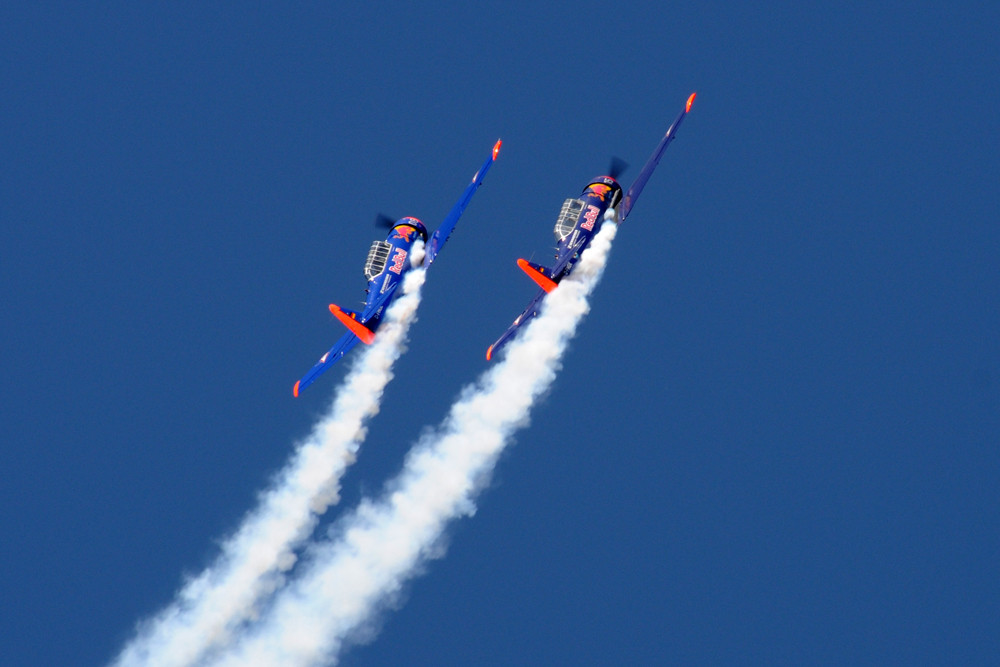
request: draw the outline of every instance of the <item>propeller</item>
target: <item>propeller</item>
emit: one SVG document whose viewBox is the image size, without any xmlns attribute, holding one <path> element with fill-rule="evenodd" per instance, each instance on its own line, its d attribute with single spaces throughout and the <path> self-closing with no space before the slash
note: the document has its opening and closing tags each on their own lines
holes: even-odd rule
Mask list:
<svg viewBox="0 0 1000 667">
<path fill-rule="evenodd" d="M 628 168 L 629 164 L 618 156 L 612 156 L 609 167 L 609 176 L 617 180 L 624 171 Z"/>
<path fill-rule="evenodd" d="M 395 225 L 397 218 L 392 218 L 383 213 L 379 213 L 376 217 L 375 222 L 375 226 L 390 229 Z"/>
</svg>

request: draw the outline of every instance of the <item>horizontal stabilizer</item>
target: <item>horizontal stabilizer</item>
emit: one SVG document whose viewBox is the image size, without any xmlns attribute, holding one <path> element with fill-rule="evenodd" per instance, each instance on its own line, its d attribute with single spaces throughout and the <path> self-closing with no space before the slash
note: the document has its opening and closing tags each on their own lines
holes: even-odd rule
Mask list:
<svg viewBox="0 0 1000 667">
<path fill-rule="evenodd" d="M 519 259 L 516 264 L 535 282 L 546 292 L 550 292 L 555 288 L 557 283 L 551 279 L 551 269 L 528 261 L 524 259 Z"/>
<path fill-rule="evenodd" d="M 329 309 L 333 315 L 364 343 L 369 345 L 373 343 L 375 334 L 373 331 L 357 320 L 358 313 L 351 311 L 346 311 L 340 308 L 335 304 L 330 304 Z"/>
</svg>

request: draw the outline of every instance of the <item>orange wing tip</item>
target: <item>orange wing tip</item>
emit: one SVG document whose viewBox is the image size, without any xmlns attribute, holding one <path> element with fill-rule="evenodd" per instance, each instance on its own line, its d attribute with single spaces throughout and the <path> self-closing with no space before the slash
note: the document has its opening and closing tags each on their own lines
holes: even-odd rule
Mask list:
<svg viewBox="0 0 1000 667">
<path fill-rule="evenodd" d="M 491 345 L 488 349 L 486 355 L 487 362 L 488 361 L 490 361 L 492 356 L 493 347 L 495 346 Z"/>
<path fill-rule="evenodd" d="M 685 113 L 689 112 L 692 106 L 696 96 L 696 93 L 693 92 L 689 97 L 687 101 L 686 106 Z"/>
<path fill-rule="evenodd" d="M 555 289 L 556 283 L 546 276 L 532 267 L 526 259 L 518 259 L 517 264 L 522 270 L 544 290 L 548 293 Z"/>
<path fill-rule="evenodd" d="M 297 381 L 294 386 L 293 389 L 293 396 L 298 398 L 299 394 L 299 390 L 300 382 L 302 381 Z"/>
<path fill-rule="evenodd" d="M 492 155 L 493 160 L 496 160 L 498 154 L 502 144 L 502 142 L 499 138 L 493 148 Z"/>
<path fill-rule="evenodd" d="M 343 311 L 335 304 L 330 304 L 329 308 L 332 314 L 364 343 L 368 345 L 372 344 L 375 336 L 374 332 Z"/>
</svg>

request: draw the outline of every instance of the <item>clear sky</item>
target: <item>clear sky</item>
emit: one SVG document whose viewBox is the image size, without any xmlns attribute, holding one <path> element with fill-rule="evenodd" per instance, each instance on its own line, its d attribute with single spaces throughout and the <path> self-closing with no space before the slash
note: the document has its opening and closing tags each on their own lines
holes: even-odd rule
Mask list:
<svg viewBox="0 0 1000 667">
<path fill-rule="evenodd" d="M 0 654 L 5 665 L 95 665 L 111 660 L 141 620 L 169 603 L 185 576 L 201 570 L 324 409 L 347 366 L 336 368 L 296 400 L 290 387 L 342 333 L 326 307 L 363 298 L 362 268 L 377 214 L 414 215 L 434 230 L 499 136 L 505 148 L 427 279 L 419 319 L 358 461 L 344 480 L 344 509 L 377 492 L 426 425 L 438 424 L 462 387 L 486 368 L 485 351 L 535 291 L 513 262 L 519 257 L 548 259 L 558 207 L 618 155 L 631 163 L 628 184 L 692 90 L 698 101 L 615 242 L 607 271 L 555 385 L 503 458 L 473 517 L 451 527 L 446 557 L 433 561 L 380 620 L 375 639 L 346 653 L 344 664 L 986 664 L 1000 654 L 1000 501 L 1000 227 L 996 3 L 687 3 L 445 3 L 403 7 L 205 3 L 8 5 L 0 9 L 0 350 Z"/>
</svg>

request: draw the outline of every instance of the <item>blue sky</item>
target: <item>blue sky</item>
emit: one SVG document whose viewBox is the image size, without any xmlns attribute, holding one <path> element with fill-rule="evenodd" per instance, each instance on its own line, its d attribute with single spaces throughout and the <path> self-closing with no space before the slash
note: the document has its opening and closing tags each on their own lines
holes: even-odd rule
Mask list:
<svg viewBox="0 0 1000 667">
<path fill-rule="evenodd" d="M 513 263 L 520 256 L 545 260 L 558 207 L 618 155 L 631 163 L 628 184 L 692 90 L 698 102 L 616 240 L 608 270 L 554 386 L 501 462 L 475 516 L 452 526 L 447 555 L 412 582 L 372 643 L 350 650 L 343 664 L 986 663 L 997 654 L 1000 437 L 1000 302 L 996 36 L 1000 10 L 987 3 L 839 3 L 834 6 L 628 3 L 483 4 L 443 2 L 424 7 L 131 5 L 0 8 L 1 104 L 0 287 L 3 293 L 0 467 L 0 651 L 8 665 L 103 664 L 131 637 L 135 623 L 167 604 L 185 576 L 200 570 L 325 407 L 345 369 L 335 369 L 296 401 L 290 387 L 340 334 L 325 306 L 363 297 L 362 267 L 378 211 L 438 224 L 498 136 L 505 148 L 429 277 L 410 345 L 345 487 L 344 509 L 377 492 L 425 426 L 439 423 L 459 391 L 486 367 L 484 352 L 530 298 L 534 288 Z"/>
</svg>

